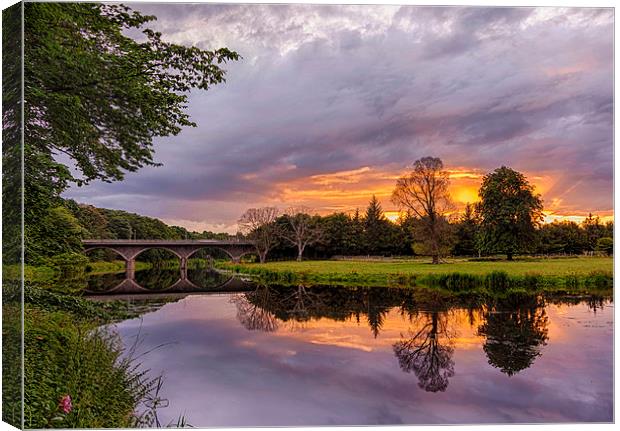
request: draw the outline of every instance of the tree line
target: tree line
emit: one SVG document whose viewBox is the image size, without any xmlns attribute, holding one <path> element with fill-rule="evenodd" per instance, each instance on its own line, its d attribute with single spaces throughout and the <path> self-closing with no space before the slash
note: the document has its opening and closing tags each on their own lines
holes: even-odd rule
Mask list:
<svg viewBox="0 0 620 431">
<path fill-rule="evenodd" d="M 336 256 L 428 256 L 424 251 L 423 239 L 415 239 L 415 232 L 419 230 L 419 221 L 409 214 L 404 214 L 395 223 L 384 217 L 377 199 L 372 199 L 364 213 L 356 211 L 351 215 L 343 212 L 331 214 L 324 216 L 307 214 L 315 229 L 321 233 L 319 239 L 305 246 L 303 257 L 312 259 L 329 258 Z M 571 221 L 556 221 L 542 225 L 536 232 L 533 244 L 522 253 L 545 255 L 577 255 L 592 252 L 613 254 L 613 222 L 602 223 L 597 216 L 589 215 L 581 224 Z M 471 257 L 488 256 L 490 253 L 482 253 L 478 240 L 480 225 L 473 209 L 474 205 L 467 205 L 464 213 L 448 223 L 450 237 L 443 252 L 445 256 Z M 289 240 L 273 238 L 277 242 L 268 252 L 269 258 L 277 260 L 299 258 L 298 250 Z M 287 216 L 281 215 L 275 220 L 282 230 L 287 231 Z M 380 216 L 376 217 L 378 204 Z M 372 215 L 367 218 L 369 208 Z"/>
<path fill-rule="evenodd" d="M 295 258 L 300 261 L 304 255 L 310 258 L 327 258 L 339 255 L 351 256 L 360 255 L 386 256 L 401 255 L 418 255 L 431 257 L 434 264 L 447 256 L 485 256 L 503 254 L 510 260 L 517 254 L 579 254 L 590 252 L 613 253 L 613 222 L 601 223 L 599 218 L 590 214 L 581 225 L 571 221 L 557 221 L 543 225 L 542 200 L 524 175 L 510 168 L 503 166 L 484 176 L 479 192 L 479 202 L 466 205 L 462 213 L 456 214 L 448 191 L 450 180 L 441 160 L 433 157 L 425 157 L 415 162 L 409 172 L 397 180 L 391 199 L 402 211 L 396 223 L 386 218 L 378 200 L 373 196 L 363 214 L 356 210 L 354 214 L 336 213 L 325 216 L 314 214 L 306 207 L 292 207 L 280 214 L 276 208 L 270 207 L 249 209 L 239 220 L 241 231 L 255 242 L 260 262 L 266 261 L 268 255 L 274 259 Z"/>
</svg>

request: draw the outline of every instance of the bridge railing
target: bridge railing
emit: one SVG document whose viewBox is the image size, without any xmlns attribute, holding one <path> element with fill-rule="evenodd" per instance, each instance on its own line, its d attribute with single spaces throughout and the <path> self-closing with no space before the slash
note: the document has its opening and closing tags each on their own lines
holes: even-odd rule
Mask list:
<svg viewBox="0 0 620 431">
<path fill-rule="evenodd" d="M 137 245 L 148 244 L 189 245 L 210 244 L 223 245 L 230 244 L 253 245 L 253 241 L 245 239 L 215 240 L 209 239 L 187 240 L 150 239 L 85 239 L 81 243 L 88 244 L 98 244 L 121 245 L 129 245 L 133 244 Z"/>
</svg>

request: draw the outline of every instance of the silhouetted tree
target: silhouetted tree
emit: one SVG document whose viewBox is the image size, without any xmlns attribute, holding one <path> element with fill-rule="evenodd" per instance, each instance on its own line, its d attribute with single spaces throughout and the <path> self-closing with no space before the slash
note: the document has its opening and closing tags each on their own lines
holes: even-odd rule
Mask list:
<svg viewBox="0 0 620 431">
<path fill-rule="evenodd" d="M 451 206 L 448 188 L 449 184 L 449 174 L 444 168 L 440 158 L 425 157 L 414 162 L 413 169 L 407 174 L 398 179 L 392 195 L 392 201 L 402 209 L 409 210 L 418 217 L 425 226 L 424 230 L 426 235 L 420 243 L 424 246 L 425 252 L 433 257 L 433 264 L 438 264 L 440 255 L 445 248 L 444 241 L 444 236 L 446 232 L 442 219 Z"/>
<path fill-rule="evenodd" d="M 383 254 L 391 245 L 392 234 L 391 223 L 386 219 L 381 206 L 375 195 L 373 195 L 366 210 L 363 222 L 364 230 L 364 247 L 367 254 Z"/>
<path fill-rule="evenodd" d="M 582 227 L 585 233 L 587 245 L 589 251 L 595 251 L 596 249 L 597 241 L 601 238 L 607 236 L 613 236 L 613 226 L 612 229 L 611 235 L 608 234 L 608 231 L 604 225 L 600 223 L 600 217 L 589 214 L 587 218 L 582 222 Z"/>
</svg>

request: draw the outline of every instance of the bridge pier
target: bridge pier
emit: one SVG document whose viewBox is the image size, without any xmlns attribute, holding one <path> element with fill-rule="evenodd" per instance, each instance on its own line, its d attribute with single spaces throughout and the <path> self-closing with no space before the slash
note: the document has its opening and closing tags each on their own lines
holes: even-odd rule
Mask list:
<svg viewBox="0 0 620 431">
<path fill-rule="evenodd" d="M 126 278 L 130 280 L 134 280 L 135 278 L 135 260 L 134 258 L 130 258 L 125 260 L 125 274 Z"/>
<path fill-rule="evenodd" d="M 187 257 L 181 257 L 180 260 L 180 264 L 181 278 L 182 280 L 186 280 L 187 278 Z"/>
</svg>

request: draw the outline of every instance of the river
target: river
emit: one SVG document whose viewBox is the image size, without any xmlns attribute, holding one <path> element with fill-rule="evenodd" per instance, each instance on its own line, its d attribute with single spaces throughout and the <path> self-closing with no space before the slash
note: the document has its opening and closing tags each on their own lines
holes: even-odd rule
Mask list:
<svg viewBox="0 0 620 431">
<path fill-rule="evenodd" d="M 330 425 L 517 423 L 611 422 L 613 418 L 613 301 L 607 297 L 579 297 L 519 294 L 487 299 L 442 295 L 430 289 L 342 288 L 331 286 L 261 286 L 201 270 L 188 275 L 198 289 L 168 289 L 175 284 L 176 274 L 137 272 L 136 277 L 145 291 L 105 294 L 123 280 L 112 276 L 93 278 L 89 287 L 93 300 L 123 299 L 145 310 L 141 316 L 112 325 L 127 347 L 139 341 L 137 349 L 142 365 L 153 377 L 164 376 L 159 396 L 165 401 L 156 413 L 164 426 L 183 415 L 189 424 L 199 427 Z"/>
</svg>

